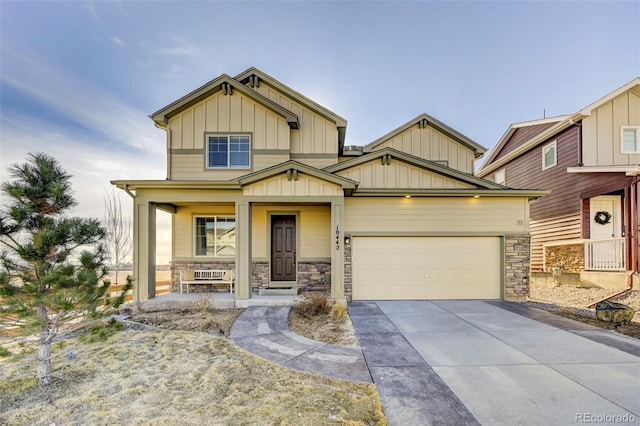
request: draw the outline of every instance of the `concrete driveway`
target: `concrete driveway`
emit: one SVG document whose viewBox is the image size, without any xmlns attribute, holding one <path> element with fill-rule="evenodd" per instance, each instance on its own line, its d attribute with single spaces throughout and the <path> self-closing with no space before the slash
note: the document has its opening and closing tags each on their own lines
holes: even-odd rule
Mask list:
<svg viewBox="0 0 640 426">
<path fill-rule="evenodd" d="M 565 425 L 587 423 L 612 424 L 640 424 L 640 341 L 563 318 L 518 304 L 495 301 L 402 301 L 352 302 L 349 307 L 349 312 L 374 381 L 381 395 L 384 409 L 391 425 L 466 424 L 503 425 Z"/>
</svg>

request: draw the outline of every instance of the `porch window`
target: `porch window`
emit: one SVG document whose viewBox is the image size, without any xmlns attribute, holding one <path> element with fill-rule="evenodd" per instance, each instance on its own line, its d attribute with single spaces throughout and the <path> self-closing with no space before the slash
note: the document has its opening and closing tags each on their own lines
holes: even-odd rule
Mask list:
<svg viewBox="0 0 640 426">
<path fill-rule="evenodd" d="M 549 144 L 545 145 L 542 149 L 542 170 L 549 169 L 557 164 L 557 141 L 554 141 Z"/>
<path fill-rule="evenodd" d="M 640 126 L 623 126 L 621 130 L 621 152 L 624 154 L 636 154 L 640 153 L 640 139 L 639 135 L 640 131 Z"/>
<path fill-rule="evenodd" d="M 231 257 L 235 256 L 236 250 L 236 222 L 234 217 L 226 217 L 209 216 L 205 217 L 195 217 L 195 256 L 220 257 Z"/>
<path fill-rule="evenodd" d="M 207 168 L 250 168 L 250 136 L 246 135 L 216 135 L 207 137 Z"/>
</svg>

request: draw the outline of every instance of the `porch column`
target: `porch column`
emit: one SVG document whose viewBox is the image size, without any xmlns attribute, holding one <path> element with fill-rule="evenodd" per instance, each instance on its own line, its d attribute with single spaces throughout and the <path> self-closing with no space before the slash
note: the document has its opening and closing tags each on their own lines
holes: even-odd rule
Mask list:
<svg viewBox="0 0 640 426">
<path fill-rule="evenodd" d="M 133 229 L 133 263 L 134 267 L 133 276 L 134 280 L 133 291 L 133 299 L 134 303 L 144 302 L 150 298 L 155 297 L 156 257 L 156 210 L 155 203 L 140 201 L 137 198 L 134 202 Z"/>
<path fill-rule="evenodd" d="M 344 200 L 342 197 L 331 202 L 331 293 L 331 298 L 341 303 L 346 304 L 346 299 L 344 293 L 344 233 L 343 229 L 344 215 Z"/>
<path fill-rule="evenodd" d="M 236 256 L 235 295 L 236 300 L 243 299 L 250 299 L 252 294 L 251 283 L 252 275 L 251 232 L 251 203 L 244 201 L 236 202 Z"/>
</svg>

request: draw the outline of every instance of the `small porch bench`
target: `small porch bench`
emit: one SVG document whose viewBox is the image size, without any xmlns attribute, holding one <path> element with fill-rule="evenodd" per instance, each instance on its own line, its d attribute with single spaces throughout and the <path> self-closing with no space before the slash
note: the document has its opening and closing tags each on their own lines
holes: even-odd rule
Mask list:
<svg viewBox="0 0 640 426">
<path fill-rule="evenodd" d="M 234 276 L 234 271 L 230 270 L 182 270 L 180 273 L 180 291 L 181 295 L 186 285 L 186 292 L 189 293 L 189 285 L 194 285 L 203 284 L 216 286 L 219 285 L 229 286 L 229 292 L 233 294 Z"/>
</svg>

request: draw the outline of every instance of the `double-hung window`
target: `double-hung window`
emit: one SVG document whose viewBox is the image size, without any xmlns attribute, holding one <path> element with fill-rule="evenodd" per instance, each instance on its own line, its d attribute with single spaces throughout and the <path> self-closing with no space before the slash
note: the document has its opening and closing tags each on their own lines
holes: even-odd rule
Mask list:
<svg viewBox="0 0 640 426">
<path fill-rule="evenodd" d="M 640 126 L 623 126 L 621 129 L 621 152 L 624 154 L 640 154 Z"/>
<path fill-rule="evenodd" d="M 207 137 L 207 168 L 250 168 L 250 147 L 251 143 L 249 135 L 211 135 Z"/>
<path fill-rule="evenodd" d="M 549 169 L 557 164 L 557 141 L 553 141 L 542 148 L 542 170 Z"/>
<path fill-rule="evenodd" d="M 195 256 L 218 257 L 230 257 L 235 256 L 236 250 L 236 222 L 234 217 L 210 216 L 195 217 Z"/>
</svg>

